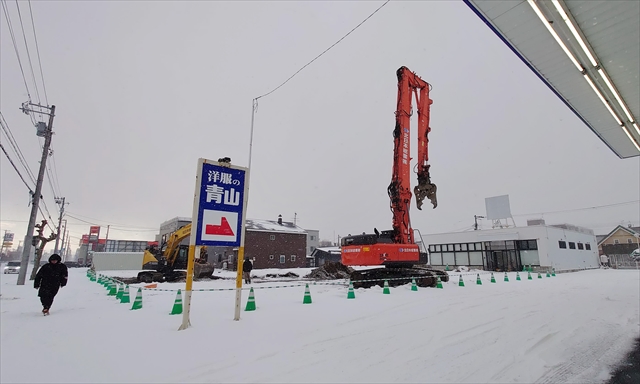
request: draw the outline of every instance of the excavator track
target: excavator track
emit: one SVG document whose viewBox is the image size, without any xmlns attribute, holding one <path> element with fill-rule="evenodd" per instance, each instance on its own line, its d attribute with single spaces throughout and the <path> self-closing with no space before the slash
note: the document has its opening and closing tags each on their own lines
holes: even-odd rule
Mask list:
<svg viewBox="0 0 640 384">
<path fill-rule="evenodd" d="M 404 285 L 411 282 L 415 277 L 416 285 L 420 287 L 436 287 L 438 275 L 443 283 L 449 281 L 449 276 L 446 272 L 429 268 L 417 265 L 412 267 L 398 268 L 392 268 L 386 267 L 355 271 L 350 275 L 354 288 L 369 288 L 377 285 L 382 288 L 386 279 L 390 287 Z"/>
</svg>

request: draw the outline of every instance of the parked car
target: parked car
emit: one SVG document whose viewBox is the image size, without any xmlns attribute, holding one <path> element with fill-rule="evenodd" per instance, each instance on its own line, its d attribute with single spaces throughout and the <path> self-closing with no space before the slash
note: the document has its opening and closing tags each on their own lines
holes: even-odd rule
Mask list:
<svg viewBox="0 0 640 384">
<path fill-rule="evenodd" d="M 19 273 L 21 262 L 19 261 L 9 261 L 5 267 L 4 270 L 4 274 L 15 274 Z"/>
</svg>

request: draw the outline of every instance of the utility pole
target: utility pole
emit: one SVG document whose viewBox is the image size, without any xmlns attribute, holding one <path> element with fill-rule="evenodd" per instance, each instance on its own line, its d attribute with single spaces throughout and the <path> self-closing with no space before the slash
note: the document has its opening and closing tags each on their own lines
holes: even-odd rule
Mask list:
<svg viewBox="0 0 640 384">
<path fill-rule="evenodd" d="M 105 241 L 105 249 L 104 247 L 103 251 L 107 252 L 108 243 L 108 239 L 110 226 L 109 224 L 107 227 L 107 229 Z M 115 252 L 115 249 L 114 250 Z"/>
<path fill-rule="evenodd" d="M 33 240 L 33 233 L 39 204 L 40 200 L 44 175 L 46 167 L 46 161 L 49 155 L 49 150 L 52 138 L 52 129 L 55 112 L 55 104 L 50 107 L 45 107 L 25 102 L 22 106 L 21 110 L 26 114 L 30 112 L 44 113 L 49 115 L 49 120 L 48 125 L 41 130 L 42 126 L 37 126 L 38 130 L 37 135 L 42 134 L 45 138 L 38 176 L 34 193 L 32 200 L 32 207 L 27 230 L 25 235 L 24 246 L 21 258 L 21 266 L 17 281 L 17 285 L 24 285 L 29 262 L 29 257 Z M 28 106 L 37 106 L 41 108 L 48 109 L 49 113 L 31 110 Z M 34 265 L 34 269 L 39 266 Z"/>
<path fill-rule="evenodd" d="M 63 215 L 64 215 L 65 197 L 59 198 L 55 197 L 55 202 L 60 205 L 60 211 L 58 227 L 58 235 L 56 238 L 54 249 L 54 253 L 58 253 L 59 248 L 58 247 L 60 238 L 60 234 L 64 235 L 64 231 L 61 231 L 61 227 Z M 62 243 L 64 247 L 64 242 L 62 242 Z"/>
<path fill-rule="evenodd" d="M 60 252 L 64 254 L 63 249 L 65 249 L 65 238 L 66 232 L 67 220 L 65 219 L 60 221 L 58 229 L 58 230 L 62 235 L 61 239 L 59 235 L 57 239 L 56 237 L 56 243 L 54 253 L 58 253 L 58 251 L 62 251 Z M 58 250 L 58 239 L 60 239 L 61 241 L 61 248 L 62 249 Z M 61 222 L 64 222 L 64 226 L 61 227 Z"/>
<path fill-rule="evenodd" d="M 474 230 L 478 230 L 478 224 L 477 219 L 480 218 L 486 218 L 483 216 L 474 215 L 474 219 L 475 223 L 474 226 Z"/>
</svg>

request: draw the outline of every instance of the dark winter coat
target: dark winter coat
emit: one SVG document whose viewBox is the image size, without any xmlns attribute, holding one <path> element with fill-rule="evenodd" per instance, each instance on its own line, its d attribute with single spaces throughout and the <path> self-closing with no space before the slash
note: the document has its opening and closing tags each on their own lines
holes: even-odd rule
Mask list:
<svg viewBox="0 0 640 384">
<path fill-rule="evenodd" d="M 60 287 L 64 287 L 67 283 L 68 279 L 68 271 L 67 266 L 62 263 L 59 255 L 55 254 L 49 258 L 49 263 L 43 265 L 37 273 L 35 278 L 34 285 L 35 288 L 39 288 L 38 296 L 55 296 L 57 293 Z M 59 261 L 54 264 L 50 262 L 54 259 Z"/>
<path fill-rule="evenodd" d="M 243 272 L 251 272 L 252 268 L 252 262 L 248 259 L 244 261 L 243 266 Z"/>
</svg>

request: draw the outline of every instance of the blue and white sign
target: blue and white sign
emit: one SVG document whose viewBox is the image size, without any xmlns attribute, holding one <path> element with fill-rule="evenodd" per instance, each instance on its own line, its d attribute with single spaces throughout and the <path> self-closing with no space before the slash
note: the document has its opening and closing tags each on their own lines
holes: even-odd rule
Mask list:
<svg viewBox="0 0 640 384">
<path fill-rule="evenodd" d="M 200 159 L 201 164 L 199 178 L 199 187 L 196 193 L 197 203 L 197 224 L 195 240 L 195 245 L 216 246 L 239 246 L 241 242 L 243 213 L 246 195 L 245 186 L 246 168 L 231 166 L 221 166 L 216 162 Z"/>
</svg>

